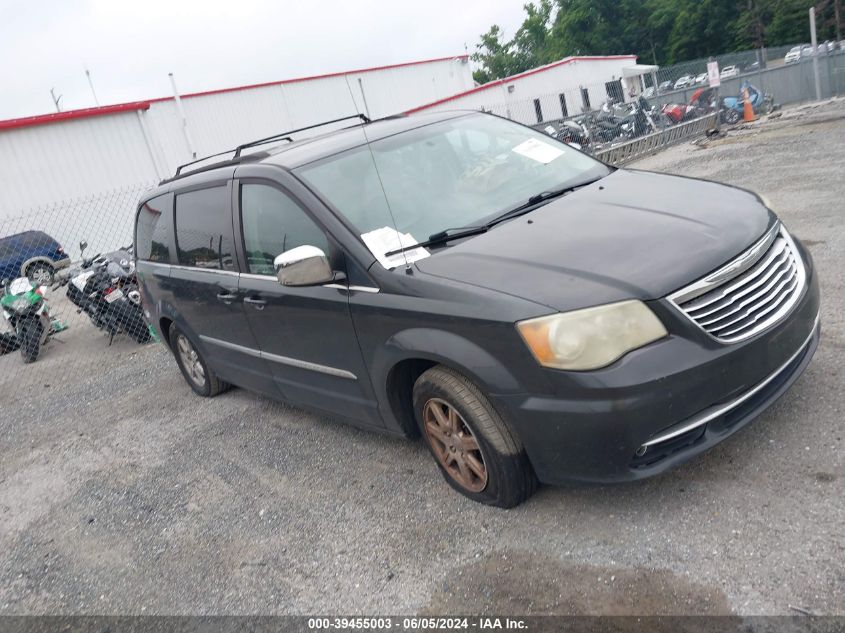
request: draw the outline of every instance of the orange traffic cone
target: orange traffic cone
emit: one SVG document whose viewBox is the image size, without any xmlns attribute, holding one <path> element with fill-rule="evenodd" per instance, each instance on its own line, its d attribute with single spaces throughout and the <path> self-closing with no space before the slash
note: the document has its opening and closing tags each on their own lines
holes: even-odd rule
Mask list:
<svg viewBox="0 0 845 633">
<path fill-rule="evenodd" d="M 754 113 L 747 87 L 743 91 L 744 104 L 743 109 L 743 118 L 744 122 L 751 122 L 756 120 L 756 117 Z"/>
</svg>

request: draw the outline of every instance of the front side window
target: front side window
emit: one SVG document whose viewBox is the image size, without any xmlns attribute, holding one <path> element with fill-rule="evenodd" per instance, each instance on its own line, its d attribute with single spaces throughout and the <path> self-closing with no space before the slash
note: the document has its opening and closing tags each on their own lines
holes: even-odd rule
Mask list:
<svg viewBox="0 0 845 633">
<path fill-rule="evenodd" d="M 406 131 L 301 167 L 297 173 L 338 209 L 361 234 L 387 227 L 409 234 L 417 241 L 423 241 L 439 231 L 475 225 L 498 215 L 538 193 L 595 179 L 609 173 L 608 167 L 539 132 L 497 117 L 479 114 L 459 117 Z"/>
<path fill-rule="evenodd" d="M 176 194 L 175 210 L 176 232 L 176 243 L 179 263 L 182 265 L 208 269 L 234 270 L 233 243 L 233 233 L 228 188 L 223 186 Z"/>
<path fill-rule="evenodd" d="M 317 246 L 328 256 L 329 252 L 328 241 L 324 233 L 296 202 L 280 190 L 272 186 L 261 184 L 244 184 L 241 188 L 241 212 L 244 241 L 248 272 L 263 275 L 275 275 L 273 260 L 281 253 L 303 245 Z"/>
<path fill-rule="evenodd" d="M 136 237 L 137 241 L 136 252 L 138 259 L 163 263 L 169 263 L 169 251 L 166 222 L 161 220 L 170 197 L 166 195 L 155 198 L 144 203 L 141 207 L 138 214 Z"/>
</svg>

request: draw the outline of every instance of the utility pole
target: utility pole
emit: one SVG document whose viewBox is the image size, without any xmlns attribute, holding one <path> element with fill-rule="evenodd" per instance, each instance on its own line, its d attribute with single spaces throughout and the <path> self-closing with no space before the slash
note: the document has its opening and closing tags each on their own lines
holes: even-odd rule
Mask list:
<svg viewBox="0 0 845 633">
<path fill-rule="evenodd" d="M 178 91 L 173 73 L 168 73 L 171 84 L 178 113 L 181 119 L 182 125 L 182 129 L 191 158 L 195 159 L 197 156 L 189 130 L 187 118 L 185 113 L 180 95 Z"/>
<path fill-rule="evenodd" d="M 841 22 L 841 0 L 834 0 L 834 11 L 835 21 L 836 35 L 837 43 L 842 41 Z"/>
<path fill-rule="evenodd" d="M 52 99 L 53 102 L 57 112 L 61 112 L 60 101 L 63 95 L 59 95 L 58 97 L 55 95 L 54 88 L 51 87 L 50 92 Z"/>
<path fill-rule="evenodd" d="M 819 71 L 818 60 L 818 50 L 815 15 L 815 7 L 811 7 L 809 10 L 809 14 L 811 38 L 811 44 L 813 49 L 812 58 L 816 97 L 817 102 L 821 100 L 821 91 Z"/>
<path fill-rule="evenodd" d="M 86 66 L 84 70 L 91 91 L 94 99 L 95 104 L 98 108 L 100 105 L 95 91 L 90 72 Z"/>
<path fill-rule="evenodd" d="M 754 46 L 757 51 L 756 55 L 759 69 L 765 68 L 766 62 L 764 26 L 760 4 L 759 0 L 747 0 L 747 9 L 748 13 L 751 17 L 751 25 L 753 32 L 752 34 L 754 42 Z"/>
</svg>

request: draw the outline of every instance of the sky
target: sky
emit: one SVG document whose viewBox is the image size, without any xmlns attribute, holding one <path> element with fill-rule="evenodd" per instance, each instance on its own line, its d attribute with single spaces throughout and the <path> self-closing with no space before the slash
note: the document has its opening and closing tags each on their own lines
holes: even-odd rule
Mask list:
<svg viewBox="0 0 845 633">
<path fill-rule="evenodd" d="M 473 52 L 480 37 L 492 24 L 499 24 L 509 38 L 522 22 L 524 0 L 226 0 L 0 0 L 0 87 L 0 120 L 55 112 L 50 90 L 54 89 L 63 111 L 96 106 L 84 69 L 89 70 L 100 105 L 173 95 L 167 74 L 173 71 L 179 91 L 185 93 L 447 56 Z"/>
</svg>

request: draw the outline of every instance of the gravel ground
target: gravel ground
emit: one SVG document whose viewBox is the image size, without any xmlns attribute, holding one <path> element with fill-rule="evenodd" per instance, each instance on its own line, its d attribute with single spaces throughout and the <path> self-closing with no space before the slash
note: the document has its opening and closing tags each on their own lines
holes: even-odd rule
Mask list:
<svg viewBox="0 0 845 633">
<path fill-rule="evenodd" d="M 52 343 L 35 365 L 22 367 L 18 353 L 0 357 L 0 455 L 0 613 L 164 614 L 496 612 L 500 613 L 793 614 L 791 606 L 822 614 L 845 614 L 845 503 L 843 493 L 843 350 L 845 346 L 845 217 L 845 100 L 813 108 L 795 110 L 702 147 L 683 145 L 642 161 L 634 167 L 709 178 L 748 187 L 766 194 L 815 257 L 823 291 L 823 339 L 813 363 L 790 391 L 758 421 L 698 459 L 663 476 L 636 484 L 608 487 L 543 488 L 527 503 L 509 512 L 480 506 L 450 492 L 422 445 L 370 434 L 237 389 L 211 401 L 193 397 L 165 350 L 119 339 L 108 349 L 106 338 L 81 320 Z"/>
</svg>

